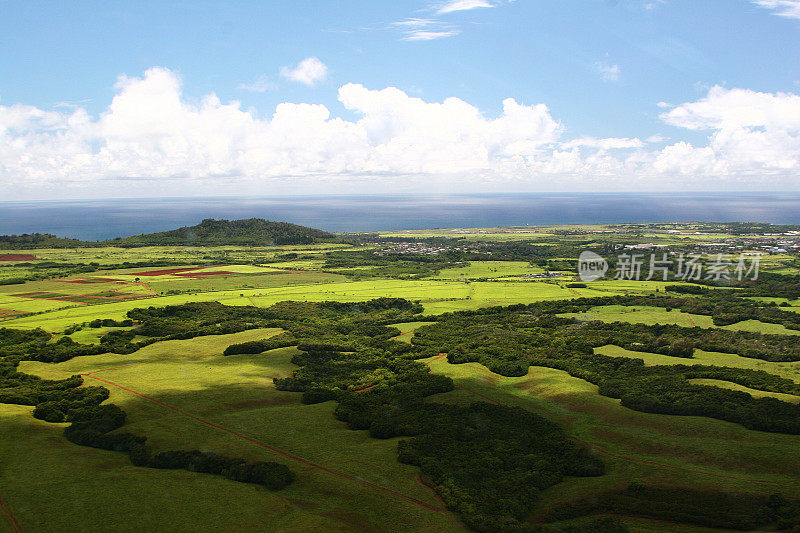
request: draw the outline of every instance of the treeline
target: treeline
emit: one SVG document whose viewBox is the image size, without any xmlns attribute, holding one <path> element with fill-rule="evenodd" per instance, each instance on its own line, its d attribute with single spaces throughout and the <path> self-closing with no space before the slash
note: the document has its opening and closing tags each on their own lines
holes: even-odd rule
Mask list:
<svg viewBox="0 0 800 533">
<path fill-rule="evenodd" d="M 740 494 L 703 490 L 654 486 L 633 483 L 625 489 L 593 496 L 560 505 L 548 512 L 542 519 L 552 522 L 601 513 L 610 513 L 649 518 L 682 524 L 693 524 L 706 527 L 747 531 L 760 529 L 773 525 L 782 530 L 793 530 L 800 525 L 800 502 L 787 500 L 781 495 L 766 496 L 751 494 Z"/>
<path fill-rule="evenodd" d="M 789 299 L 795 299 L 800 298 L 800 276 L 796 275 L 779 274 L 768 272 L 761 272 L 757 280 L 744 280 L 740 283 L 736 283 L 736 287 L 740 287 L 743 289 L 738 293 L 744 296 L 769 297 L 783 297 Z"/>
<path fill-rule="evenodd" d="M 71 248 L 97 246 L 97 243 L 86 242 L 77 239 L 61 238 L 51 234 L 31 233 L 33 234 L 9 235 L 0 235 L 0 249 L 15 250 L 26 250 L 40 248 Z"/>
<path fill-rule="evenodd" d="M 261 485 L 271 490 L 279 490 L 289 485 L 296 478 L 291 470 L 284 465 L 273 462 L 248 462 L 242 459 L 232 458 L 211 452 L 202 452 L 197 450 L 185 451 L 169 451 L 154 453 L 143 443 L 137 443 L 130 450 L 131 463 L 138 466 L 162 469 L 184 469 L 189 471 L 223 476 L 234 481 Z"/>
</svg>

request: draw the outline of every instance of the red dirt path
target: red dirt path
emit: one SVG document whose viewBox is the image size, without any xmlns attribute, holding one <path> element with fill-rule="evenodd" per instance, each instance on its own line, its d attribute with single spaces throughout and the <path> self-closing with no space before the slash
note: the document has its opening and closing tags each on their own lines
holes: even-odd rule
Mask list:
<svg viewBox="0 0 800 533">
<path fill-rule="evenodd" d="M 28 261 L 37 260 L 34 255 L 26 254 L 0 254 L 0 261 Z"/>
<path fill-rule="evenodd" d="M 11 508 L 2 497 L 2 494 L 0 494 L 0 510 L 9 525 L 11 529 L 14 533 L 20 533 L 23 531 L 13 512 Z"/>
</svg>

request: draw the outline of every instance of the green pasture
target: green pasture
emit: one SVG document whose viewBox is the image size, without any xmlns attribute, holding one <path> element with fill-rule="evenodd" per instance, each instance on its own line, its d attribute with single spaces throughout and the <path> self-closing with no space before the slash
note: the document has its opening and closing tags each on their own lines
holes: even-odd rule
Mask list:
<svg viewBox="0 0 800 533">
<path fill-rule="evenodd" d="M 594 307 L 583 313 L 565 313 L 560 316 L 572 317 L 582 321 L 593 321 L 641 323 L 650 325 L 657 324 L 673 324 L 685 327 L 698 327 L 709 328 L 714 327 L 712 317 L 708 316 L 685 313 L 675 309 L 668 311 L 664 308 L 645 306 L 606 305 Z"/>
<path fill-rule="evenodd" d="M 616 357 L 625 357 L 642 359 L 647 366 L 664 365 L 674 365 L 681 364 L 688 365 L 695 364 L 758 370 L 762 370 L 800 383 L 800 362 L 772 362 L 759 359 L 747 358 L 734 354 L 711 352 L 695 349 L 692 358 L 682 358 L 644 352 L 631 351 L 614 345 L 607 345 L 595 349 L 595 353 Z"/>
<path fill-rule="evenodd" d="M 768 334 L 800 335 L 800 331 L 787 329 L 783 325 L 766 323 L 755 320 L 748 320 L 724 326 L 714 326 L 712 316 L 684 313 L 675 308 L 668 312 L 664 307 L 609 305 L 593 307 L 584 313 L 565 313 L 560 316 L 571 317 L 583 321 L 589 321 L 596 320 L 608 322 L 618 322 L 641 323 L 650 325 L 659 324 L 673 324 L 684 327 L 695 327 L 712 328 L 719 327 L 726 330 L 758 332 Z"/>
<path fill-rule="evenodd" d="M 375 440 L 362 431 L 351 431 L 333 417 L 334 402 L 305 406 L 300 401 L 300 394 L 276 391 L 271 378 L 288 376 L 295 367 L 290 361 L 294 348 L 284 348 L 257 355 L 220 356 L 223 349 L 233 343 L 269 337 L 280 330 L 266 329 L 233 334 L 156 343 L 130 355 L 106 355 L 79 357 L 57 365 L 24 361 L 19 370 L 44 377 L 60 377 L 89 372 L 181 410 L 324 467 L 441 508 L 432 491 L 419 482 L 417 469 L 396 461 L 397 439 Z M 124 455 L 73 446 L 59 435 L 60 425 L 41 424 L 30 417 L 30 408 L 17 409 L 18 423 L 44 427 L 61 446 L 93 460 L 100 455 L 119 476 L 134 471 L 125 486 L 142 496 L 140 501 L 122 507 L 110 506 L 94 510 L 82 523 L 129 523 L 132 529 L 180 529 L 190 522 L 195 530 L 220 530 L 228 513 L 244 505 L 254 508 L 229 524 L 257 524 L 265 530 L 380 530 L 397 528 L 413 531 L 458 529 L 446 513 L 433 511 L 392 495 L 293 460 L 106 383 L 86 378 L 86 384 L 107 386 L 111 393 L 110 401 L 128 412 L 128 421 L 122 430 L 146 436 L 154 449 L 202 449 L 253 460 L 274 460 L 288 465 L 297 474 L 297 481 L 277 494 L 211 476 L 131 467 Z M 43 518 L 63 506 L 79 511 L 98 503 L 96 493 L 103 490 L 100 480 L 87 488 L 80 460 L 56 478 L 76 486 L 77 492 L 52 489 L 44 501 L 24 501 L 37 470 L 27 474 L 23 466 L 27 459 L 18 449 L 19 465 L 15 472 L 15 490 L 5 495 L 23 525 L 43 522 Z M 204 512 L 221 515 L 202 523 L 183 510 L 158 527 L 150 507 L 164 506 L 165 488 L 185 483 L 187 476 L 192 477 L 189 508 L 205 504 Z M 63 530 L 73 514 L 54 517 L 50 529 Z M 48 468 L 57 469 L 64 456 L 54 460 Z M 228 498 L 237 498 L 237 506 L 227 507 Z M 26 441 L 26 446 L 36 451 L 37 441 Z M 171 489 L 183 493 L 180 502 L 188 498 L 186 489 Z M 0 439 L 4 446 L 12 446 L 10 437 Z"/>
<path fill-rule="evenodd" d="M 229 275 L 202 278 L 180 277 L 175 276 L 170 279 L 151 281 L 146 282 L 151 289 L 158 293 L 169 293 L 169 291 L 186 292 L 204 292 L 237 289 L 271 288 L 298 285 L 340 282 L 347 279 L 343 276 L 329 273 L 317 272 L 290 272 L 276 269 L 271 273 L 265 274 Z"/>
<path fill-rule="evenodd" d="M 545 271 L 540 267 L 535 267 L 524 261 L 471 261 L 468 266 L 444 269 L 431 278 L 436 279 L 446 279 L 450 280 L 484 278 L 493 278 L 518 277 L 527 274 L 537 274 Z"/>
<path fill-rule="evenodd" d="M 753 397 L 769 397 L 791 403 L 800 403 L 800 396 L 797 396 L 789 394 L 769 392 L 750 388 L 739 384 L 722 380 L 698 378 L 687 380 L 690 382 L 697 385 L 714 386 L 748 393 Z"/>
</svg>

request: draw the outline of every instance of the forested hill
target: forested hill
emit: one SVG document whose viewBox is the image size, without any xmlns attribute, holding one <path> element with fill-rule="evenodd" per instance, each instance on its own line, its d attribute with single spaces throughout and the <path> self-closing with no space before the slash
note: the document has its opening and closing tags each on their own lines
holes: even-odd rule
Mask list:
<svg viewBox="0 0 800 533">
<path fill-rule="evenodd" d="M 15 250 L 45 248 L 71 248 L 105 246 L 131 247 L 157 245 L 187 245 L 202 246 L 225 245 L 277 245 L 310 244 L 318 242 L 329 242 L 338 240 L 336 235 L 321 230 L 284 222 L 275 222 L 257 218 L 230 221 L 226 220 L 205 219 L 198 225 L 157 233 L 138 235 L 99 242 L 83 241 L 76 239 L 62 238 L 49 234 L 0 235 L 0 250 Z"/>
<path fill-rule="evenodd" d="M 257 218 L 230 221 L 226 220 L 205 219 L 198 225 L 163 232 L 133 236 L 107 241 L 108 245 L 118 246 L 168 245 L 225 245 L 229 244 L 246 245 L 278 245 L 309 244 L 330 241 L 337 239 L 336 235 L 320 230 L 284 222 L 275 222 Z"/>
</svg>

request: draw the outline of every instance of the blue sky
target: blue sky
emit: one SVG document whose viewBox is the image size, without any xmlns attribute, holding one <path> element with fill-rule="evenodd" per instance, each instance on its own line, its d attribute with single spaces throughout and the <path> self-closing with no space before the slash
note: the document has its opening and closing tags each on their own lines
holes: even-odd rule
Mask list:
<svg viewBox="0 0 800 533">
<path fill-rule="evenodd" d="M 198 194 L 277 191 L 374 192 L 435 186 L 471 190 L 620 190 L 661 189 L 800 188 L 800 32 L 800 2 L 793 0 L 523 0 L 235 2 L 49 2 L 0 0 L 0 141 L 0 185 L 21 197 L 90 196 L 128 189 L 132 195 L 180 194 L 188 188 Z M 276 107 L 283 103 L 323 105 L 329 114 L 307 116 L 308 106 L 289 109 L 290 131 L 273 123 Z M 446 110 L 429 106 L 454 98 L 465 105 Z M 139 110 L 125 114 L 110 108 L 115 97 L 121 108 Z M 158 118 L 183 126 L 163 129 Z M 440 122 L 457 125 L 432 133 Z M 503 108 L 507 98 L 523 107 Z M 465 163 L 465 153 L 484 154 Z M 202 103 L 213 93 L 218 104 Z"/>
</svg>

